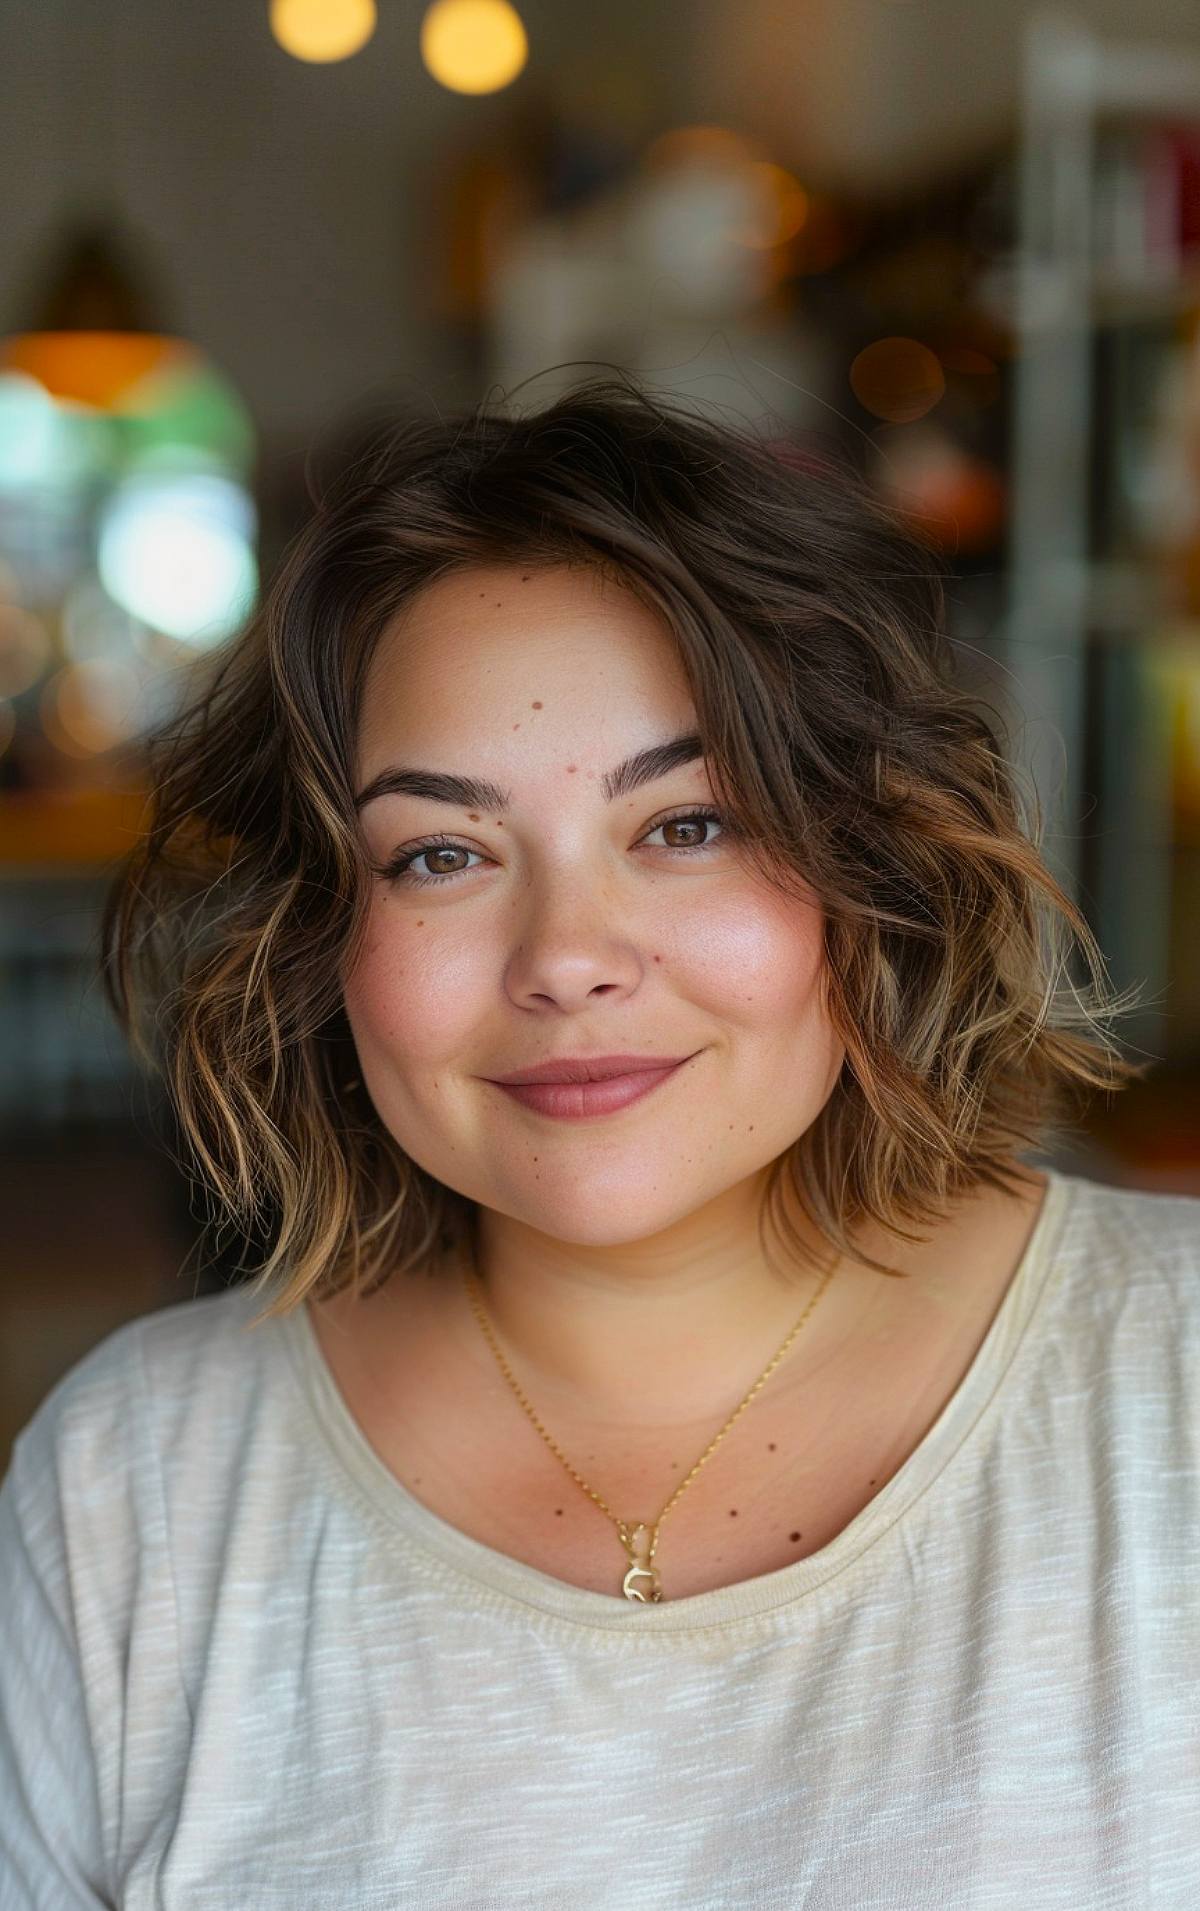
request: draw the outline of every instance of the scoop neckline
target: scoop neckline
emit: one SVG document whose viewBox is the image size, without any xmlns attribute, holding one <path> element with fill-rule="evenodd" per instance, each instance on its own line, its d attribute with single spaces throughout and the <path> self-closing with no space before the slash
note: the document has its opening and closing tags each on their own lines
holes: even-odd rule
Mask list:
<svg viewBox="0 0 1200 1911">
<path fill-rule="evenodd" d="M 303 1395 L 341 1477 L 392 1532 L 472 1589 L 585 1629 L 641 1636 L 692 1635 L 766 1617 L 800 1602 L 857 1563 L 940 1477 L 995 1397 L 1020 1348 L 1056 1262 L 1055 1255 L 1082 1178 L 1041 1164 L 1048 1182 L 1033 1230 L 999 1307 L 965 1375 L 922 1440 L 880 1492 L 825 1546 L 803 1559 L 735 1584 L 657 1603 L 636 1603 L 570 1584 L 473 1538 L 428 1508 L 407 1489 L 371 1445 L 344 1398 L 320 1347 L 305 1302 L 276 1318 Z"/>
</svg>

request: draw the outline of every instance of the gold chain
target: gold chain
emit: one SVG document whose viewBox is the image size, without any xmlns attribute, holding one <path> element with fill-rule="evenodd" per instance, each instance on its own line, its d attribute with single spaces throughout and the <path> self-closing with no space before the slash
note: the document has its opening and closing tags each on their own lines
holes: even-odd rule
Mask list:
<svg viewBox="0 0 1200 1911">
<path fill-rule="evenodd" d="M 471 1306 L 503 1373 L 531 1421 L 571 1477 L 616 1526 L 630 1563 L 621 1587 L 627 1599 L 643 1603 L 658 1603 L 662 1597 L 658 1573 L 653 1563 L 663 1519 L 727 1433 L 779 1364 L 824 1292 L 835 1268 L 831 1267 L 822 1278 L 819 1287 L 778 1352 L 670 1498 L 650 1530 L 648 1549 L 644 1522 L 633 1527 L 616 1517 L 598 1494 L 579 1476 L 541 1423 L 516 1380 L 493 1333 L 481 1285 L 473 1270 L 464 1263 L 464 1278 Z M 649 1591 L 642 1590 L 638 1581 L 649 1581 Z"/>
</svg>

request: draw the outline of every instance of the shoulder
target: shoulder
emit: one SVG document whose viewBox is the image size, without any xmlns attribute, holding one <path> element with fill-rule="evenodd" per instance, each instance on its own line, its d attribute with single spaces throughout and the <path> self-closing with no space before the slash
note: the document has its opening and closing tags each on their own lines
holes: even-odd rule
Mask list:
<svg viewBox="0 0 1200 1911">
<path fill-rule="evenodd" d="M 243 1473 L 255 1452 L 267 1467 L 287 1452 L 290 1430 L 278 1418 L 289 1411 L 290 1391 L 267 1384 L 281 1355 L 275 1319 L 254 1325 L 262 1307 L 237 1288 L 140 1316 L 107 1335 L 61 1378 L 17 1436 L 0 1492 L 0 1611 L 17 1612 L 34 1652 L 50 1653 L 52 1640 L 68 1641 L 109 1721 L 120 1720 L 131 1637 L 136 1629 L 166 1664 L 171 1661 L 179 1614 L 178 1562 L 218 1558 Z M 0 1686 L 18 1675 L 0 1649 Z"/>
<path fill-rule="evenodd" d="M 243 1289 L 232 1288 L 223 1293 L 182 1302 L 134 1318 L 103 1337 L 58 1380 L 16 1439 L 20 1445 L 52 1443 L 61 1448 L 104 1431 L 114 1435 L 148 1406 L 162 1406 L 200 1382 L 223 1374 L 235 1379 L 250 1369 L 260 1356 L 253 1323 L 256 1310 Z"/>
<path fill-rule="evenodd" d="M 1079 1384 L 1092 1388 L 1102 1385 L 1124 1400 L 1147 1427 L 1160 1413 L 1176 1427 L 1200 1412 L 1200 1197 L 1104 1184 L 1068 1174 L 1061 1178 L 1065 1197 L 1058 1237 L 1050 1243 L 1050 1316 L 1059 1353 L 1076 1367 Z"/>
<path fill-rule="evenodd" d="M 108 1334 L 60 1379 L 16 1438 L 0 1497 L 0 1793 L 17 1802 L 4 1825 L 26 1865 L 52 1895 L 66 1877 L 89 1880 L 88 1903 L 117 1902 L 107 1883 L 128 1798 L 124 1788 L 128 1747 L 145 1732 L 166 1762 L 173 1734 L 185 1731 L 190 1701 L 181 1646 L 178 1543 L 198 1532 L 211 1551 L 228 1528 L 219 1503 L 203 1518 L 225 1442 L 235 1456 L 272 1342 L 248 1331 L 258 1310 L 239 1289 L 143 1315 Z M 174 1492 L 172 1476 L 183 1471 L 183 1491 Z"/>
<path fill-rule="evenodd" d="M 1103 1184 L 1077 1175 L 1060 1176 L 1067 1197 L 1063 1251 L 1086 1289 L 1089 1269 L 1095 1277 L 1095 1290 L 1160 1298 L 1193 1313 L 1200 1303 L 1200 1196 Z"/>
<path fill-rule="evenodd" d="M 49 1540 L 55 1527 L 64 1541 L 71 1522 L 107 1533 L 112 1548 L 133 1525 L 143 1528 L 151 1522 L 157 1497 L 159 1456 L 195 1420 L 217 1424 L 255 1396 L 255 1380 L 268 1354 L 268 1335 L 253 1327 L 256 1308 L 241 1289 L 180 1303 L 131 1320 L 107 1335 L 60 1378 L 15 1439 L 3 1490 L 25 1531 Z"/>
</svg>

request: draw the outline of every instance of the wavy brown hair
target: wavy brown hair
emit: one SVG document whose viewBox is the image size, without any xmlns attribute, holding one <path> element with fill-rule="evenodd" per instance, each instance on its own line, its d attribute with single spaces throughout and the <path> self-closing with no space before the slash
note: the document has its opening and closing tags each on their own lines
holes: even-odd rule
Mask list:
<svg viewBox="0 0 1200 1911">
<path fill-rule="evenodd" d="M 589 564 L 619 579 L 667 623 L 688 676 L 714 794 L 763 880 L 819 900 L 826 914 L 827 1004 L 847 1057 L 821 1115 L 769 1169 L 763 1209 L 787 1231 L 786 1193 L 839 1253 L 856 1254 L 847 1232 L 868 1217 L 907 1239 L 980 1184 L 1011 1189 L 1026 1178 L 1014 1156 L 1074 1121 L 1087 1094 L 1121 1088 L 1149 1067 L 1122 1058 L 1107 1026 L 1122 1011 L 1089 926 L 1040 858 L 1040 809 L 1023 825 L 1020 784 L 987 712 L 955 680 L 941 565 L 931 548 L 850 469 L 721 424 L 609 372 L 525 416 L 496 406 L 385 426 L 323 492 L 249 625 L 221 649 L 183 707 L 146 742 L 152 786 L 144 835 L 115 878 L 102 917 L 102 964 L 108 998 L 137 1055 L 161 1071 L 214 1229 L 267 1248 L 253 1273 L 270 1315 L 349 1285 L 366 1291 L 396 1273 L 431 1266 L 456 1237 L 476 1242 L 475 1205 L 409 1160 L 383 1126 L 361 1083 L 340 985 L 361 944 L 374 874 L 353 807 L 356 721 L 365 673 L 383 628 L 425 586 L 448 569 L 480 563 Z"/>
</svg>

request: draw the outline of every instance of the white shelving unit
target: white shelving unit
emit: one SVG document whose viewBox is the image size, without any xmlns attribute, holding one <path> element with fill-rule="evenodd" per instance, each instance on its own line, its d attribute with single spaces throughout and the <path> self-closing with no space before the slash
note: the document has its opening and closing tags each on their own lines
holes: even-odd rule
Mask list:
<svg viewBox="0 0 1200 1911">
<path fill-rule="evenodd" d="M 1145 1007 L 1121 1023 L 1120 1036 L 1155 1057 L 1169 1057 L 1174 1043 L 1169 1000 L 1172 862 L 1167 740 L 1137 652 L 1139 637 L 1173 616 L 1149 564 L 1097 561 L 1091 533 L 1095 472 L 1094 370 L 1098 328 L 1131 327 L 1200 309 L 1200 280 L 1195 271 L 1133 275 L 1096 266 L 1097 150 L 1105 130 L 1167 121 L 1200 123 L 1200 57 L 1192 48 L 1099 40 L 1079 21 L 1054 13 L 1034 15 L 1026 29 L 1018 185 L 1010 595 L 1002 648 L 1006 690 L 1018 707 L 1013 753 L 1035 787 L 1045 816 L 1044 852 L 1056 876 L 1089 919 L 1118 988 L 1143 983 Z M 1098 646 L 1102 743 L 1095 788 L 1085 786 L 1089 666 Z M 1093 838 L 1091 878 L 1083 894 L 1084 837 Z"/>
</svg>

